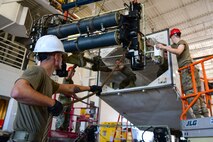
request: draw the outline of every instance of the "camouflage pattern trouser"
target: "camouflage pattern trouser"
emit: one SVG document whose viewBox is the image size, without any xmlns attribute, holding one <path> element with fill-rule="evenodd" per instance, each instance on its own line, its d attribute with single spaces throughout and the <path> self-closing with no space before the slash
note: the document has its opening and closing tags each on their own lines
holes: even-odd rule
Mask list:
<svg viewBox="0 0 213 142">
<path fill-rule="evenodd" d="M 64 106 L 63 111 L 65 113 L 62 113 L 57 117 L 56 122 L 56 129 L 61 129 L 59 130 L 67 131 L 69 126 L 70 118 L 70 114 L 69 114 L 71 110 L 71 106 Z M 63 104 L 67 103 L 71 103 L 71 99 L 69 98 L 68 98 L 62 94 L 60 94 L 59 99 L 59 101 Z"/>
<path fill-rule="evenodd" d="M 207 106 L 206 108 L 206 104 L 202 96 L 195 102 L 195 103 L 192 107 L 193 112 L 196 118 L 200 118 L 202 116 L 207 117 L 209 116 Z M 192 82 L 191 73 L 189 69 L 186 69 L 182 71 L 182 84 L 183 90 L 185 94 L 186 95 L 195 93 L 194 92 L 192 85 Z M 198 71 L 195 67 L 195 78 L 197 91 L 200 91 L 200 86 L 201 86 L 200 82 L 200 78 L 198 72 Z M 187 100 L 189 104 L 192 102 L 194 98 L 192 97 L 190 98 L 187 99 Z"/>
<path fill-rule="evenodd" d="M 193 112 L 196 118 L 201 118 L 201 116 L 208 117 L 209 115 L 208 108 L 207 110 L 206 104 L 203 97 L 202 96 L 199 98 L 198 99 L 192 107 Z M 189 90 L 185 92 L 187 96 L 187 94 L 192 94 L 193 92 L 193 90 Z M 187 99 L 188 103 L 191 103 L 192 102 L 194 98 L 191 98 Z"/>
<path fill-rule="evenodd" d="M 135 87 L 136 85 L 135 86 L 136 76 L 128 76 L 130 77 L 125 77 L 127 78 L 123 80 L 119 85 L 119 89 L 122 89 L 128 86 L 129 87 Z"/>
</svg>

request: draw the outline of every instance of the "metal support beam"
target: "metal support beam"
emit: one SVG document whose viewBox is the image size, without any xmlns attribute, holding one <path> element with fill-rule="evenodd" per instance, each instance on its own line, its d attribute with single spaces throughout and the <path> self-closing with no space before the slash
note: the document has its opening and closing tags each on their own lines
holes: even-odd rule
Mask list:
<svg viewBox="0 0 213 142">
<path fill-rule="evenodd" d="M 175 27 L 179 26 L 183 24 L 185 24 L 189 22 L 191 22 L 198 19 L 203 18 L 206 16 L 211 16 L 209 15 L 213 14 L 213 11 L 209 12 L 208 12 L 197 16 L 190 19 L 188 19 L 185 21 L 180 22 L 173 25 L 170 25 L 170 27 Z"/>
<path fill-rule="evenodd" d="M 162 16 L 175 11 L 188 6 L 193 4 L 199 1 L 200 0 L 197 0 L 190 2 L 184 5 L 184 3 L 182 6 L 174 8 L 175 9 L 169 9 L 169 10 L 162 13 L 160 13 L 156 16 L 150 17 L 150 19 L 154 19 L 153 20 L 157 18 L 162 17 Z M 159 2 L 160 2 L 160 1 L 159 0 Z M 153 4 L 153 6 L 154 6 L 154 5 Z M 146 7 L 146 9 L 147 9 L 147 8 Z"/>
<path fill-rule="evenodd" d="M 192 32 L 186 33 L 188 34 L 183 34 L 185 35 L 181 37 L 187 38 L 185 37 L 189 36 L 193 34 L 197 34 L 196 33 L 205 31 L 213 28 L 213 25 L 210 25 L 210 26 L 203 28 L 202 28 L 198 30 L 196 30 Z M 201 37 L 196 37 L 199 38 Z"/>
<path fill-rule="evenodd" d="M 84 5 L 95 2 L 102 1 L 100 0 L 76 0 L 75 2 L 71 2 L 67 4 L 62 4 L 62 7 L 63 11 L 68 10 L 71 8 L 76 7 L 80 7 L 78 6 Z"/>
</svg>

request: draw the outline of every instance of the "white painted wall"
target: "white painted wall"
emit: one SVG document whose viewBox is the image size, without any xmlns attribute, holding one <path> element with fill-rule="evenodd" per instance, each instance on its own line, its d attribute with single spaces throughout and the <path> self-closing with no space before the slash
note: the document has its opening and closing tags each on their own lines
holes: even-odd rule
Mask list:
<svg viewBox="0 0 213 142">
<path fill-rule="evenodd" d="M 117 121 L 119 114 L 119 113 L 106 103 L 105 102 L 101 100 L 100 106 L 101 110 L 100 115 L 100 123 L 105 122 L 117 122 Z"/>
<path fill-rule="evenodd" d="M 99 99 L 100 98 L 94 95 L 95 96 L 93 96 L 87 100 L 84 101 L 94 101 L 96 106 L 99 106 L 100 110 L 99 112 L 100 116 L 99 122 L 117 122 L 118 116 L 118 112 L 116 111 L 110 106 L 103 101 Z M 73 79 L 74 79 L 75 84 L 84 85 L 86 86 L 91 85 L 96 85 L 97 79 L 97 72 L 93 72 L 89 70 L 80 68 L 78 68 L 75 75 Z M 82 106 L 82 104 L 80 103 L 75 104 L 78 106 Z"/>
<path fill-rule="evenodd" d="M 103 101 L 99 99 L 100 98 L 96 96 L 92 96 L 92 97 L 84 101 L 94 101 L 96 106 L 99 106 L 100 110 L 100 120 L 99 118 L 100 123 L 103 122 L 117 122 L 118 116 L 118 112 L 116 111 L 110 106 Z M 96 85 L 97 79 L 97 72 L 93 72 L 89 70 L 81 68 L 77 68 L 75 75 L 73 78 L 75 84 L 83 85 L 85 86 L 92 85 Z M 82 103 L 77 103 L 76 106 L 81 107 L 82 107 Z M 86 95 L 84 94 L 79 94 L 79 97 L 82 96 Z M 83 107 L 85 106 L 84 104 Z"/>
<path fill-rule="evenodd" d="M 22 71 L 18 69 L 8 66 L 4 64 L 1 64 L 0 62 L 0 95 L 8 97 L 10 97 L 10 92 L 16 79 L 22 74 Z"/>
<path fill-rule="evenodd" d="M 14 83 L 18 77 L 22 74 L 22 71 L 18 69 L 0 63 L 0 96 L 2 96 L 10 98 L 10 93 Z M 8 131 L 12 131 L 13 122 L 15 117 L 17 107 L 17 103 L 14 99 L 10 99 L 6 115 L 5 121 L 3 126 L 3 130 Z"/>
<path fill-rule="evenodd" d="M 17 101 L 12 98 L 11 98 L 9 102 L 9 103 L 5 119 L 3 127 L 4 132 L 5 131 L 12 132 L 13 130 L 13 122 L 15 118 L 17 110 Z"/>
</svg>

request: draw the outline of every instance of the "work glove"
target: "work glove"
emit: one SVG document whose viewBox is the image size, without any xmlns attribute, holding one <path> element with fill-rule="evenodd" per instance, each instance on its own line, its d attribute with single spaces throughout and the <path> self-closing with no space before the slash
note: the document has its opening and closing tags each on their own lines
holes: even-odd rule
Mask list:
<svg viewBox="0 0 213 142">
<path fill-rule="evenodd" d="M 95 92 L 97 96 L 101 96 L 100 95 L 102 91 L 102 87 L 101 86 L 93 85 L 91 87 L 90 85 L 90 90 L 91 92 Z"/>
<path fill-rule="evenodd" d="M 52 114 L 53 116 L 57 116 L 62 113 L 63 109 L 63 106 L 59 101 L 55 100 L 55 102 L 54 106 L 50 107 L 48 107 L 48 112 Z"/>
</svg>

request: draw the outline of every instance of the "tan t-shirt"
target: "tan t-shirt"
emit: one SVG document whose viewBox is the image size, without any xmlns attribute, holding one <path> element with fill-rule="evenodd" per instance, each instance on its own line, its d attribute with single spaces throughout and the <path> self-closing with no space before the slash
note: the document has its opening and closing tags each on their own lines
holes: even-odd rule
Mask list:
<svg viewBox="0 0 213 142">
<path fill-rule="evenodd" d="M 180 55 L 176 55 L 178 63 L 179 68 L 183 67 L 184 66 L 188 65 L 192 63 L 192 58 L 190 56 L 189 47 L 186 41 L 182 40 L 180 40 L 177 44 L 173 44 L 172 47 L 173 48 L 177 48 L 180 44 L 184 45 L 184 49 L 182 53 Z M 189 70 L 188 69 L 184 69 L 183 71 L 182 69 L 182 83 L 184 92 L 188 90 L 191 90 L 192 88 L 192 83 L 191 74 Z M 200 87 L 200 81 L 199 74 L 197 68 L 195 68 L 195 72 L 194 73 L 196 81 L 197 88 L 198 87 Z"/>
<path fill-rule="evenodd" d="M 172 48 L 176 48 L 180 45 L 182 45 L 180 44 L 184 45 L 184 49 L 182 53 L 180 55 L 176 55 L 178 63 L 179 68 L 183 67 L 184 66 L 188 65 L 192 63 L 192 60 L 190 56 L 189 47 L 186 41 L 182 40 L 181 40 L 176 44 L 172 44 L 171 46 Z"/>
<path fill-rule="evenodd" d="M 19 130 L 35 133 L 43 134 L 44 128 L 45 127 L 47 123 L 48 115 L 47 107 L 43 107 L 39 106 L 29 105 L 18 102 L 18 107 L 16 117 L 14 123 L 14 130 Z M 45 70 L 42 67 L 38 66 L 34 66 L 31 68 L 27 69 L 19 79 L 24 79 L 28 81 L 34 89 L 43 94 L 49 97 L 50 97 L 56 92 L 59 87 L 59 84 L 55 82 L 47 75 Z"/>
</svg>

